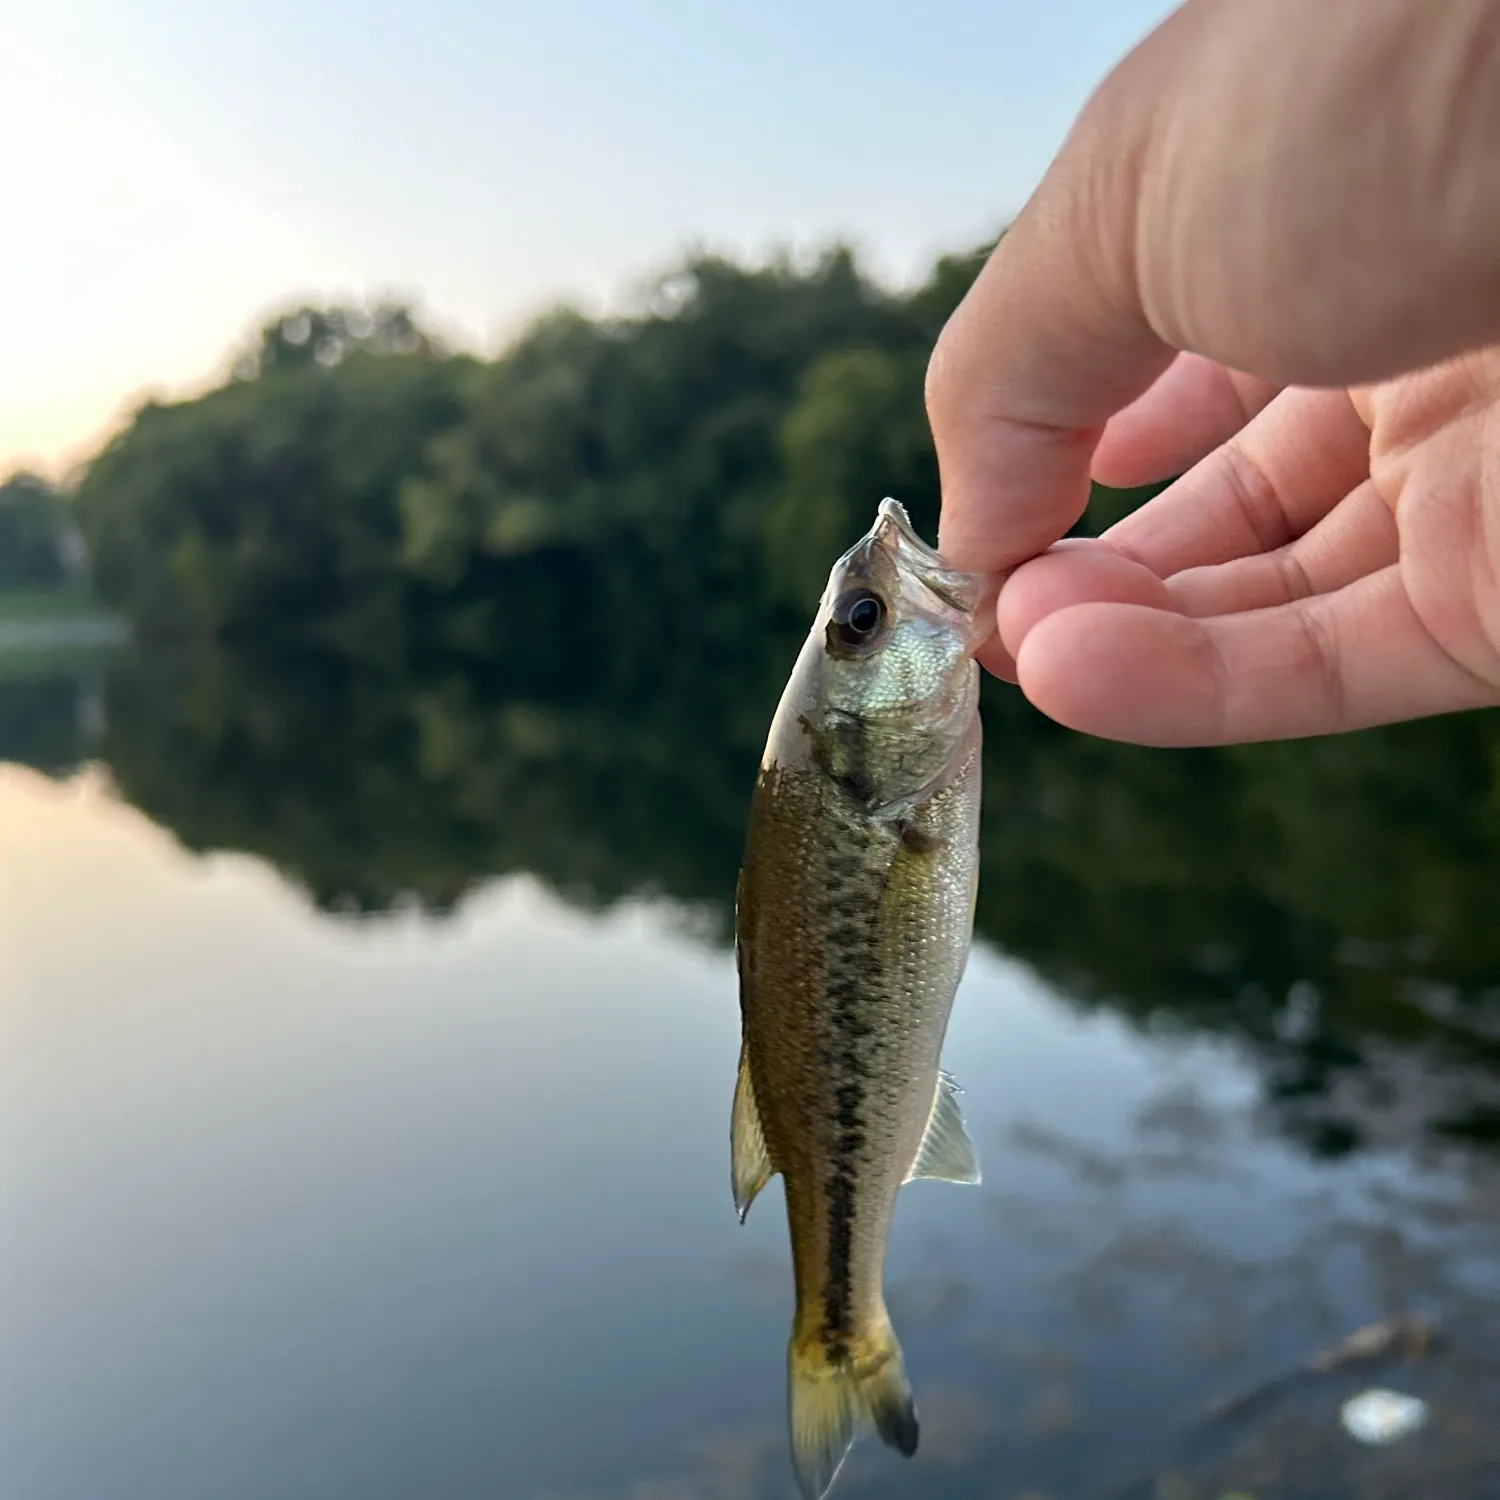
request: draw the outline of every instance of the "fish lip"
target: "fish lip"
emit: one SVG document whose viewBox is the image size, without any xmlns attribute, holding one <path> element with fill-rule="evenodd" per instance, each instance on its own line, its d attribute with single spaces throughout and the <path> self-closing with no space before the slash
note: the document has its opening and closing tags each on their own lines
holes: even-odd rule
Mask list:
<svg viewBox="0 0 1500 1500">
<path fill-rule="evenodd" d="M 911 549 L 922 563 L 946 571 L 951 571 L 938 552 L 915 531 L 905 507 L 894 498 L 887 496 L 880 501 L 876 520 L 868 534 L 868 539 L 888 546 L 893 550 Z"/>
</svg>

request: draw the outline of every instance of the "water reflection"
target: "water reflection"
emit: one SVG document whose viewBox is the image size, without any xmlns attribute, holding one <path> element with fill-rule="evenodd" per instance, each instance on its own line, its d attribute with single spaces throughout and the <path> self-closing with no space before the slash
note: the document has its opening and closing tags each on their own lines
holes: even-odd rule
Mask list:
<svg viewBox="0 0 1500 1500">
<path fill-rule="evenodd" d="M 1 775 L 0 1162 L 7 1221 L 0 1247 L 0 1451 L 15 1500 L 445 1495 L 548 1500 L 782 1500 L 791 1493 L 779 1407 L 791 1277 L 775 1186 L 741 1229 L 728 1204 L 724 1111 L 738 1038 L 729 957 L 650 903 L 585 915 L 521 876 L 484 886 L 447 922 L 412 911 L 372 925 L 328 921 L 259 859 L 195 856 L 112 796 L 99 776 L 59 784 L 13 770 Z M 1363 1104 L 1364 1149 L 1331 1161 L 1306 1152 L 1265 1083 L 1265 1055 L 1245 1033 L 1139 1027 L 1125 1008 L 1086 1009 L 988 947 L 964 981 L 948 1052 L 987 1171 L 981 1191 L 918 1183 L 902 1195 L 889 1272 L 924 1419 L 923 1449 L 910 1466 L 861 1445 L 840 1488 L 870 1498 L 1059 1497 L 1485 1495 L 1500 1458 L 1498 1170 L 1487 1151 L 1419 1128 L 1429 1115 Z M 1354 1328 L 1415 1307 L 1434 1319 L 1441 1335 L 1429 1354 L 1283 1381 Z M 1388 1452 L 1357 1447 L 1336 1425 L 1339 1401 L 1378 1378 L 1431 1401 L 1430 1429 Z"/>
<path fill-rule="evenodd" d="M 1142 751 L 1066 735 L 1031 712 L 1012 690 L 989 684 L 980 935 L 1085 1006 L 1103 1005 L 1153 1027 L 1184 1026 L 1242 1040 L 1253 1048 L 1277 1125 L 1314 1154 L 1331 1157 L 1421 1131 L 1484 1140 L 1500 1129 L 1500 928 L 1491 920 L 1491 873 L 1500 857 L 1500 714 L 1471 715 L 1322 742 L 1189 753 Z M 623 899 L 668 897 L 679 920 L 709 942 L 726 936 L 749 781 L 797 631 L 768 617 L 730 654 L 714 642 L 620 643 L 619 658 L 580 672 L 572 650 L 476 662 L 449 656 L 384 671 L 302 644 L 290 651 L 201 646 L 116 656 L 107 675 L 0 682 L 0 749 L 54 772 L 96 755 L 132 802 L 194 850 L 239 849 L 264 859 L 329 913 L 374 916 L 411 906 L 446 915 L 489 880 L 526 872 L 581 910 L 600 911 Z"/>
</svg>

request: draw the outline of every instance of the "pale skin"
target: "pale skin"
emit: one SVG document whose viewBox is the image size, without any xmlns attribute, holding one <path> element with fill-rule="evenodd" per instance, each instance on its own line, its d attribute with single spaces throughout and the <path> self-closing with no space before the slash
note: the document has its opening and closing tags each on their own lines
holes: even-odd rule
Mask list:
<svg viewBox="0 0 1500 1500">
<path fill-rule="evenodd" d="M 944 484 L 940 546 L 951 565 L 1000 575 L 996 633 L 980 658 L 1059 722 L 1096 735 L 1161 746 L 1294 738 L 1500 703 L 1500 0 L 1188 0 L 1097 89 L 1046 176 L 940 338 L 928 376 L 928 407 Z M 1058 542 L 1083 511 L 1090 476 L 1119 487 L 1184 476 L 1098 541 Z"/>
</svg>

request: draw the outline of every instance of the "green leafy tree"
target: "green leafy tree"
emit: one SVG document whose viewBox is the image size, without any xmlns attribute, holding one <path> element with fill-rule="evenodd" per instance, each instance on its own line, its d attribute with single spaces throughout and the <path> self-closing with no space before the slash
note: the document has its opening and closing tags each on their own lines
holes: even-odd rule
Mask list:
<svg viewBox="0 0 1500 1500">
<path fill-rule="evenodd" d="M 144 636 L 310 635 L 352 651 L 389 653 L 403 648 L 400 490 L 407 476 L 421 471 L 429 442 L 462 417 L 470 362 L 360 353 L 333 369 L 305 368 L 251 383 L 236 383 L 193 402 L 145 407 L 94 461 L 77 490 L 74 509 L 91 551 L 97 588 Z"/>
<path fill-rule="evenodd" d="M 72 532 L 65 501 L 50 484 L 35 475 L 21 472 L 0 485 L 0 588 L 53 588 L 68 582 L 72 574 L 69 545 Z"/>
<path fill-rule="evenodd" d="M 402 302 L 384 301 L 368 307 L 302 305 L 279 314 L 264 325 L 253 343 L 235 362 L 235 378 L 248 381 L 299 370 L 336 368 L 353 355 L 362 353 L 380 356 L 399 355 L 433 360 L 443 358 L 448 352 L 442 342 L 419 324 L 414 310 Z"/>
</svg>

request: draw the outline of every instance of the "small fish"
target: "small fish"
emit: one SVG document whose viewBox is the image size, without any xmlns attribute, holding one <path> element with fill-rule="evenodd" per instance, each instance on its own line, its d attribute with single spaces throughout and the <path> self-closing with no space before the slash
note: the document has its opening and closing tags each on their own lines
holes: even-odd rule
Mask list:
<svg viewBox="0 0 1500 1500">
<path fill-rule="evenodd" d="M 733 1196 L 741 1219 L 772 1174 L 783 1178 L 794 1264 L 796 1307 L 788 1354 L 789 1437 L 798 1482 L 808 1500 L 825 1495 L 859 1431 L 872 1425 L 886 1444 L 909 1456 L 918 1447 L 918 1416 L 882 1291 L 885 1248 L 898 1188 L 917 1177 L 977 1184 L 981 1174 L 948 1078 L 938 1070 L 942 1043 L 971 940 L 977 883 L 981 750 L 976 650 L 982 578 L 952 570 L 915 533 L 902 506 L 886 498 L 869 533 L 837 562 L 773 721 L 753 797 L 736 910 L 742 1041 L 731 1128 Z"/>
</svg>

